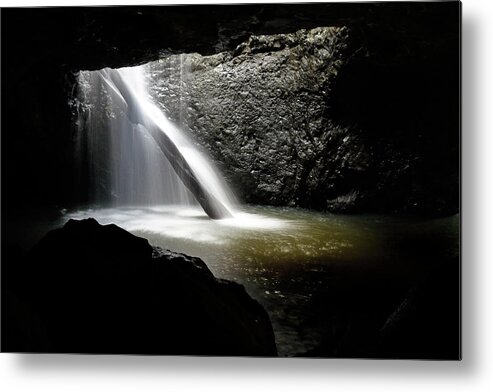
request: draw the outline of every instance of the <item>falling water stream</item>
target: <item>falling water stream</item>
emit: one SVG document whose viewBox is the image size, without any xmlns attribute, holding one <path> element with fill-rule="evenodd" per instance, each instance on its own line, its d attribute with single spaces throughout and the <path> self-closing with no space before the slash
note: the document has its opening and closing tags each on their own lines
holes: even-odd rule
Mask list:
<svg viewBox="0 0 493 392">
<path fill-rule="evenodd" d="M 84 71 L 80 73 L 81 98 L 85 105 L 84 118 L 78 122 L 81 128 L 80 139 L 86 147 L 85 153 L 89 155 L 90 173 L 93 180 L 92 186 L 119 205 L 143 204 L 148 205 L 162 204 L 191 205 L 197 200 L 211 218 L 232 217 L 234 210 L 235 198 L 204 153 L 199 150 L 185 133 L 168 120 L 164 114 L 151 99 L 147 88 L 146 65 L 136 67 L 117 69 L 106 68 L 99 71 Z"/>
</svg>

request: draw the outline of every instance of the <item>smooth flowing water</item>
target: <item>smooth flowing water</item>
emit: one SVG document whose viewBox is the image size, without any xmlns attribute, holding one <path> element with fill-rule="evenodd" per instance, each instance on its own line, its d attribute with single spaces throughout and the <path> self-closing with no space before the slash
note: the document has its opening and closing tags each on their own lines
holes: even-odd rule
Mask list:
<svg viewBox="0 0 493 392">
<path fill-rule="evenodd" d="M 168 120 L 165 115 L 152 100 L 148 91 L 146 66 L 117 69 L 106 68 L 98 71 L 82 71 L 79 75 L 80 99 L 83 103 L 78 120 L 79 129 L 77 154 L 80 166 L 84 168 L 84 157 L 89 167 L 89 188 L 94 190 L 92 202 L 104 202 L 110 200 L 117 205 L 154 205 L 158 204 L 195 205 L 199 202 L 209 216 L 216 218 L 231 216 L 234 211 L 235 200 L 232 193 L 221 179 L 213 165 L 185 133 Z"/>
</svg>

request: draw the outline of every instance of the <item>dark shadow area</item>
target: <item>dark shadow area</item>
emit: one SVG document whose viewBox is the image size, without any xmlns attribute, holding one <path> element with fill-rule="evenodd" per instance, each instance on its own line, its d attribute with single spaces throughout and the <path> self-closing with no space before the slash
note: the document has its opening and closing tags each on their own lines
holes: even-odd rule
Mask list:
<svg viewBox="0 0 493 392">
<path fill-rule="evenodd" d="M 262 306 L 250 298 L 242 286 L 232 282 L 215 279 L 203 260 L 151 247 L 146 239 L 137 237 L 114 225 L 101 226 L 93 219 L 79 221 L 70 220 L 64 227 L 50 232 L 24 258 L 17 248 L 3 247 L 2 273 L 10 278 L 2 283 L 2 351 L 9 352 L 108 353 L 131 354 L 253 356 L 276 356 L 277 352 L 269 318 Z"/>
</svg>

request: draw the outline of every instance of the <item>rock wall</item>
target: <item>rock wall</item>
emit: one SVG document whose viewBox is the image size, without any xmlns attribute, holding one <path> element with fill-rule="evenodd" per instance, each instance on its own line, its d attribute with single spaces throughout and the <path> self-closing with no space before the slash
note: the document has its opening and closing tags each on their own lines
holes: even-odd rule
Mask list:
<svg viewBox="0 0 493 392">
<path fill-rule="evenodd" d="M 210 154 L 238 195 L 244 202 L 285 206 L 295 206 L 340 212 L 378 211 L 450 213 L 458 208 L 450 194 L 458 187 L 456 182 L 440 179 L 438 184 L 427 184 L 425 172 L 441 171 L 424 149 L 418 133 L 404 125 L 391 124 L 394 118 L 392 111 L 398 110 L 408 117 L 408 102 L 399 102 L 400 108 L 389 107 L 387 112 L 376 109 L 369 123 L 362 113 L 351 109 L 351 105 L 361 105 L 359 94 L 367 82 L 361 79 L 361 69 L 365 70 L 367 79 L 380 76 L 366 71 L 380 60 L 377 56 L 362 66 L 368 56 L 363 43 L 350 28 L 343 27 L 321 27 L 309 30 L 300 30 L 292 34 L 254 35 L 232 50 L 209 56 L 194 53 L 169 56 L 151 63 L 153 95 L 174 122 L 191 133 L 206 152 Z M 426 187 L 434 185 L 439 190 L 432 195 Z M 389 95 L 383 99 L 386 106 L 395 98 Z M 400 69 L 401 77 L 406 79 L 408 71 Z M 423 160 L 431 164 L 427 167 L 418 167 Z M 378 90 L 374 90 L 374 99 L 381 99 Z M 374 87 L 385 89 L 385 81 Z M 362 104 L 370 106 L 372 97 L 365 97 L 369 101 Z M 360 84 L 348 84 L 354 77 Z M 417 121 L 407 119 L 414 127 Z M 424 111 L 418 109 L 417 117 Z M 352 113 L 344 119 L 344 113 Z"/>
<path fill-rule="evenodd" d="M 154 93 L 163 108 L 180 127 L 188 129 L 215 161 L 239 195 L 247 202 L 266 204 L 314 207 L 320 185 L 331 163 L 329 144 L 332 135 L 340 130 L 326 118 L 326 97 L 343 61 L 343 53 L 346 46 L 347 32 L 346 28 L 318 28 L 309 31 L 301 30 L 294 34 L 263 36 L 253 36 L 234 51 L 205 57 L 197 54 L 171 56 L 152 64 Z"/>
</svg>

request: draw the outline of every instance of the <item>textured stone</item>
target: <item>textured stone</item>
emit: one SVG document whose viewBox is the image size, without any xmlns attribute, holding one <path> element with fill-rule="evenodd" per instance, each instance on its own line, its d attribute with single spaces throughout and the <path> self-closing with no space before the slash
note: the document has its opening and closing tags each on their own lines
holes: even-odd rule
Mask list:
<svg viewBox="0 0 493 392">
<path fill-rule="evenodd" d="M 246 202 L 324 208 L 326 203 L 316 200 L 325 189 L 318 189 L 325 176 L 336 175 L 329 167 L 335 163 L 328 158 L 330 142 L 345 133 L 326 118 L 326 97 L 344 59 L 348 29 L 335 27 L 299 31 L 295 33 L 264 36 L 252 36 L 233 51 L 211 56 L 196 54 L 176 55 L 151 63 L 153 92 L 162 107 L 179 126 L 189 130 L 204 149 L 209 152 L 228 180 Z M 346 156 L 345 151 L 341 151 L 340 160 L 344 160 L 346 167 L 366 165 L 364 154 L 354 157 Z"/>
<path fill-rule="evenodd" d="M 192 134 L 200 147 L 210 155 L 240 198 L 247 203 L 293 206 L 338 212 L 382 211 L 445 214 L 457 211 L 457 183 L 452 175 L 429 181 L 427 172 L 439 170 L 454 172 L 453 148 L 443 160 L 443 152 L 432 153 L 423 148 L 424 139 L 433 144 L 450 130 L 445 123 L 424 136 L 414 130 L 423 118 L 408 119 L 412 97 L 395 100 L 392 96 L 405 94 L 405 85 L 400 92 L 392 78 L 387 79 L 379 65 L 383 58 L 379 47 L 368 47 L 357 35 L 354 29 L 343 27 L 319 27 L 288 34 L 252 35 L 234 49 L 209 56 L 194 53 L 169 56 L 150 64 L 152 93 L 170 119 Z M 398 53 L 385 60 L 385 67 L 391 67 L 407 85 L 413 82 L 415 70 L 423 65 L 409 65 L 404 54 Z M 371 92 L 366 85 L 378 81 Z M 441 140 L 451 141 L 449 133 Z M 364 107 L 373 108 L 371 114 L 365 111 Z M 403 113 L 396 123 L 396 113 Z M 419 92 L 408 89 L 414 95 Z"/>
</svg>

